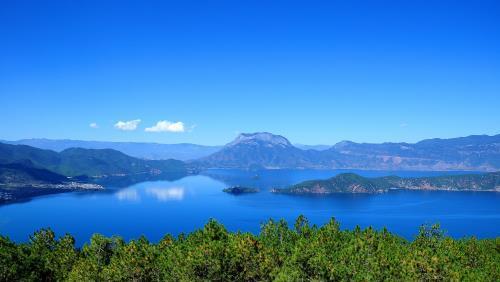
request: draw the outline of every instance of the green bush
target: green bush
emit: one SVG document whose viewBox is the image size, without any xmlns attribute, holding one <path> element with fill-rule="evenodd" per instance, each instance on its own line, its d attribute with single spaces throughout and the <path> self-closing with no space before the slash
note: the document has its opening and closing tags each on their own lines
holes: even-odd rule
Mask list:
<svg viewBox="0 0 500 282">
<path fill-rule="evenodd" d="M 425 281 L 429 280 L 500 281 L 500 238 L 479 240 L 474 238 L 454 239 L 445 236 L 438 226 L 423 226 L 415 240 L 410 242 L 385 230 L 363 229 L 341 230 L 339 224 L 333 219 L 322 227 L 311 226 L 305 217 L 300 216 L 291 229 L 285 221 L 270 221 L 263 224 L 259 235 L 228 232 L 223 225 L 212 219 L 201 229 L 177 238 L 167 234 L 159 243 L 151 243 L 144 237 L 127 242 L 117 237 L 109 238 L 94 234 L 89 243 L 80 248 L 75 248 L 73 236 L 67 235 L 57 238 L 50 229 L 43 229 L 33 234 L 27 243 L 17 244 L 0 235 L 0 281 L 272 281 L 347 281 Z"/>
</svg>

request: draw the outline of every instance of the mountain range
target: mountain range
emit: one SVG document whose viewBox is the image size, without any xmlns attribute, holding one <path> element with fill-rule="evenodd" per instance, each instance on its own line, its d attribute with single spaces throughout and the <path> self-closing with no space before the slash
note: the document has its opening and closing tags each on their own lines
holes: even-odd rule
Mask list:
<svg viewBox="0 0 500 282">
<path fill-rule="evenodd" d="M 179 162 L 174 165 L 200 169 L 210 168 L 277 169 L 287 168 L 294 169 L 358 169 L 381 170 L 456 170 L 495 171 L 500 170 L 500 135 L 476 135 L 447 139 L 429 139 L 414 143 L 384 143 L 378 144 L 343 141 L 332 146 L 324 145 L 294 145 L 285 137 L 266 132 L 242 133 L 234 140 L 224 146 L 207 146 L 191 144 L 170 144 L 111 142 L 69 140 L 27 139 L 7 142 L 13 144 L 29 144 L 34 147 L 54 150 L 33 154 L 33 163 L 66 175 L 74 175 L 81 172 L 85 174 L 133 173 L 159 167 L 160 171 L 166 163 L 173 164 L 173 160 L 162 162 L 167 157 L 186 161 L 186 163 Z M 0 162 L 5 155 L 0 146 Z M 79 167 L 83 160 L 83 167 Z"/>
<path fill-rule="evenodd" d="M 186 143 L 172 144 L 149 143 L 131 142 L 116 142 L 94 141 L 75 140 L 63 139 L 56 140 L 50 139 L 39 138 L 37 139 L 23 139 L 15 141 L 0 141 L 0 142 L 15 145 L 26 145 L 38 148 L 60 152 L 70 148 L 99 149 L 111 149 L 116 150 L 133 157 L 137 158 L 155 160 L 175 159 L 184 161 L 196 159 L 207 156 L 221 149 L 223 146 L 209 146 Z"/>
<path fill-rule="evenodd" d="M 384 170 L 462 170 L 493 171 L 500 170 L 500 136 L 477 135 L 448 139 L 427 139 L 414 144 L 408 143 L 384 143 L 380 144 L 356 143 L 349 141 L 340 142 L 325 150 L 306 150 L 300 149 L 290 143 L 285 137 L 265 132 L 241 134 L 233 141 L 224 146 L 221 150 L 194 162 L 203 167 L 234 168 L 303 168 L 326 169 L 361 169 Z"/>
<path fill-rule="evenodd" d="M 431 139 L 412 144 L 408 143 L 393 143 L 373 144 L 344 141 L 328 148 L 320 147 L 301 149 L 291 143 L 286 137 L 265 132 L 240 134 L 236 139 L 212 153 L 204 151 L 201 158 L 189 161 L 173 160 L 153 160 L 134 157 L 113 149 L 92 149 L 73 147 L 57 151 L 38 148 L 26 145 L 16 145 L 0 143 L 0 201 L 10 201 L 38 195 L 78 190 L 100 189 L 104 186 L 120 187 L 147 180 L 171 180 L 209 168 L 272 169 L 359 169 L 382 170 L 451 170 L 500 171 L 500 135 L 490 136 L 485 135 L 446 139 Z M 461 190 L 481 190 L 498 191 L 500 176 L 496 173 L 482 176 L 466 175 L 460 177 L 424 178 L 406 179 L 395 177 L 368 179 L 359 176 L 347 174 L 328 180 L 315 181 L 299 184 L 287 190 L 275 190 L 280 193 L 379 193 L 393 187 L 406 189 Z M 60 149 L 73 143 L 89 145 L 88 141 L 72 141 L 68 143 L 46 141 L 35 144 L 56 146 Z M 192 155 L 193 150 L 197 145 L 177 144 L 178 155 Z M 146 152 L 155 153 L 151 149 L 160 144 L 145 144 L 145 150 L 141 151 L 140 143 L 134 143 L 136 152 Z M 201 151 L 208 149 L 200 145 Z"/>
<path fill-rule="evenodd" d="M 156 160 L 175 159 L 185 161 L 199 159 L 210 155 L 220 150 L 224 146 L 212 146 L 187 143 L 168 144 L 139 142 L 116 142 L 61 139 L 32 138 L 33 139 L 22 139 L 14 141 L 0 140 L 3 143 L 17 145 L 26 145 L 38 148 L 60 152 L 70 148 L 101 149 L 113 149 L 133 157 L 144 159 Z M 316 145 L 294 144 L 294 146 L 300 149 L 307 150 L 311 149 L 321 151 L 333 147 L 330 145 Z"/>
</svg>

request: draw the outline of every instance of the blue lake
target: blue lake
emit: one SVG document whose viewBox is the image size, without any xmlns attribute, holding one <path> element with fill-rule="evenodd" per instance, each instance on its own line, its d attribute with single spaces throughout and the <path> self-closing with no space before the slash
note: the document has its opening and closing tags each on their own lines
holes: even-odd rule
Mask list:
<svg viewBox="0 0 500 282">
<path fill-rule="evenodd" d="M 277 219 L 285 218 L 291 225 L 298 215 L 303 214 L 314 224 L 323 224 L 333 217 L 340 221 L 342 228 L 366 227 L 370 225 L 378 229 L 386 227 L 391 231 L 412 240 L 421 224 L 440 223 L 448 235 L 455 237 L 474 236 L 482 238 L 500 236 L 500 193 L 486 192 L 405 191 L 397 190 L 375 195 L 341 194 L 326 196 L 296 196 L 271 194 L 269 190 L 275 187 L 282 187 L 305 180 L 327 178 L 347 170 L 264 170 L 255 172 L 238 170 L 209 170 L 200 175 L 187 177 L 174 181 L 159 181 L 138 183 L 125 188 L 110 188 L 105 191 L 65 193 L 39 197 L 26 202 L 8 204 L 0 206 L 0 234 L 5 235 L 16 241 L 26 241 L 35 230 L 49 226 L 59 235 L 69 233 L 76 237 L 78 245 L 85 243 L 93 233 L 100 233 L 107 236 L 118 235 L 126 239 L 132 239 L 144 235 L 152 241 L 157 241 L 167 233 L 176 235 L 202 227 L 209 218 L 215 218 L 232 231 L 259 232 L 260 224 L 270 218 Z M 348 170 L 366 176 L 371 177 L 396 174 L 404 177 L 442 175 L 436 172 L 408 172 L 362 171 Z M 242 185 L 259 188 L 260 193 L 235 196 L 221 192 L 223 188 L 234 185 Z M 447 174 L 457 174 L 460 172 L 447 172 Z"/>
</svg>

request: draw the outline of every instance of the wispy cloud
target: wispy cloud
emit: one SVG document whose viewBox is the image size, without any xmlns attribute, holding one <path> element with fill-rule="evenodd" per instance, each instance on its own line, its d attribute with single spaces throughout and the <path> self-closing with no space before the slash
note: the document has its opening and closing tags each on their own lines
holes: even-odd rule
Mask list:
<svg viewBox="0 0 500 282">
<path fill-rule="evenodd" d="M 183 122 L 177 121 L 179 122 L 172 122 L 165 120 L 161 121 L 158 121 L 154 126 L 146 128 L 145 129 L 146 132 L 183 132 L 185 131 L 185 127 Z"/>
<path fill-rule="evenodd" d="M 187 131 L 188 132 L 192 132 L 197 126 L 198 125 L 194 124 L 192 125 L 191 125 Z"/>
<path fill-rule="evenodd" d="M 138 126 L 141 121 L 140 119 L 135 119 L 137 120 L 123 121 L 119 121 L 113 126 L 116 128 L 120 130 L 127 131 L 131 131 L 136 130 Z"/>
<path fill-rule="evenodd" d="M 98 124 L 94 122 L 93 122 L 89 124 L 89 127 L 92 128 L 96 129 L 99 128 Z"/>
<path fill-rule="evenodd" d="M 404 122 L 400 124 L 401 125 L 399 126 L 403 128 L 408 126 L 408 124 Z"/>
</svg>

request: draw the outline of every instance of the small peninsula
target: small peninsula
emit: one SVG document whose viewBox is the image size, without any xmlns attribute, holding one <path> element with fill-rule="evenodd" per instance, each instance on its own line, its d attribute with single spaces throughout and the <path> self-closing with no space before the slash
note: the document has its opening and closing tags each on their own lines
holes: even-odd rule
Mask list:
<svg viewBox="0 0 500 282">
<path fill-rule="evenodd" d="M 29 160 L 24 162 L 5 164 L 0 164 L 0 203 L 12 201 L 35 196 L 71 191 L 86 190 L 99 190 L 104 189 L 102 185 L 82 181 L 83 177 L 67 177 L 57 173 L 44 169 L 35 167 Z"/>
<path fill-rule="evenodd" d="M 493 172 L 495 173 L 477 174 L 454 175 L 430 177 L 420 177 L 404 178 L 396 176 L 392 176 L 373 178 L 363 177 L 353 173 L 348 173 L 340 174 L 327 180 L 312 180 L 293 185 L 287 188 L 270 190 L 274 193 L 291 194 L 322 194 L 345 193 L 366 193 L 370 194 L 387 192 L 390 189 L 427 190 L 458 191 L 493 191 L 500 192 L 500 172 Z"/>
</svg>

